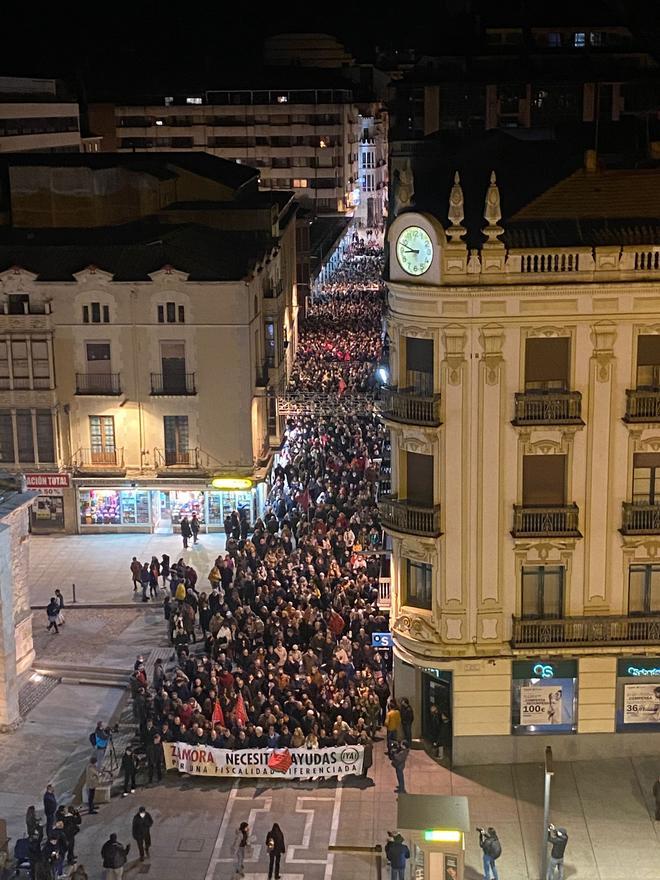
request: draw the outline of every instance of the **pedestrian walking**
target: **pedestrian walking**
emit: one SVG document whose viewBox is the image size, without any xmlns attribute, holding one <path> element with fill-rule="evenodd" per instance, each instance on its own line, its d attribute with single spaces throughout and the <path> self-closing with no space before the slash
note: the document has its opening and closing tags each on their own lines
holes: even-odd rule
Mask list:
<svg viewBox="0 0 660 880">
<path fill-rule="evenodd" d="M 146 750 L 148 770 L 148 781 L 150 785 L 153 781 L 153 776 L 155 771 L 158 783 L 162 781 L 162 773 L 165 766 L 164 755 L 164 751 L 160 735 L 156 734 L 151 741 L 147 741 Z"/>
<path fill-rule="evenodd" d="M 144 861 L 145 853 L 148 859 L 150 855 L 151 839 L 150 830 L 153 824 L 153 820 L 151 814 L 147 812 L 145 806 L 140 806 L 138 811 L 133 819 L 132 826 L 132 835 L 137 844 L 140 856 L 140 861 Z"/>
<path fill-rule="evenodd" d="M 60 611 L 57 599 L 53 595 L 50 600 L 47 606 L 46 611 L 48 622 L 47 631 L 54 629 L 55 634 L 59 634 L 59 631 L 57 622 Z"/>
<path fill-rule="evenodd" d="M 82 819 L 80 813 L 71 804 L 65 808 L 63 823 L 63 830 L 67 846 L 66 853 L 67 864 L 72 865 L 76 863 L 75 848 L 75 838 L 80 829 Z"/>
<path fill-rule="evenodd" d="M 406 863 L 410 857 L 410 852 L 401 835 L 397 833 L 389 838 L 385 848 L 385 854 L 391 868 L 391 880 L 404 880 L 405 877 Z"/>
<path fill-rule="evenodd" d="M 170 557 L 166 554 L 162 554 L 161 561 L 161 573 L 163 584 L 164 589 L 170 576 Z"/>
<path fill-rule="evenodd" d="M 128 745 L 122 757 L 121 766 L 124 778 L 123 797 L 128 796 L 129 792 L 134 794 L 136 787 L 136 765 L 135 756 L 131 747 Z"/>
<path fill-rule="evenodd" d="M 244 862 L 248 846 L 249 830 L 249 825 L 246 821 L 240 823 L 235 835 L 232 850 L 234 854 L 236 871 L 239 876 L 244 876 Z"/>
<path fill-rule="evenodd" d="M 412 727 L 414 720 L 414 713 L 412 708 L 408 699 L 404 697 L 400 701 L 399 708 L 403 733 L 403 739 L 410 744 L 412 741 Z"/>
<path fill-rule="evenodd" d="M 498 874 L 496 864 L 496 860 L 501 856 L 502 848 L 497 833 L 493 827 L 489 827 L 488 829 L 478 828 L 479 836 L 479 844 L 483 853 L 483 860 L 484 880 L 490 880 L 490 873 L 492 872 L 493 880 L 498 880 Z"/>
<path fill-rule="evenodd" d="M 61 590 L 56 588 L 54 592 L 55 592 L 55 598 L 58 604 L 59 610 L 57 621 L 58 626 L 65 625 L 64 611 L 65 603 Z"/>
<path fill-rule="evenodd" d="M 283 833 L 280 828 L 279 824 L 274 823 L 271 829 L 266 836 L 266 847 L 269 857 L 268 880 L 272 880 L 274 871 L 275 880 L 279 880 L 280 876 L 280 860 L 286 849 Z"/>
<path fill-rule="evenodd" d="M 547 872 L 547 880 L 553 880 L 556 868 L 558 880 L 564 880 L 564 856 L 568 840 L 568 835 L 566 829 L 550 824 L 548 827 L 548 841 L 551 845 L 551 849 Z"/>
<path fill-rule="evenodd" d="M 181 521 L 180 526 L 180 531 L 182 536 L 184 549 L 188 549 L 188 540 L 192 537 L 192 533 L 189 520 L 187 516 L 184 516 Z"/>
<path fill-rule="evenodd" d="M 41 841 L 43 834 L 43 829 L 38 819 L 35 806 L 32 805 L 27 808 L 25 820 L 26 826 L 26 834 L 29 839 L 36 832 L 39 836 L 39 840 Z"/>
<path fill-rule="evenodd" d="M 388 710 L 385 719 L 387 750 L 388 755 L 391 757 L 393 744 L 397 742 L 400 728 L 401 728 L 401 716 L 396 699 L 391 699 L 388 704 Z"/>
<path fill-rule="evenodd" d="M 149 600 L 147 594 L 149 588 L 150 576 L 149 565 L 145 562 L 142 566 L 140 574 L 140 578 L 142 591 L 142 602 L 146 602 Z"/>
<path fill-rule="evenodd" d="M 101 850 L 101 855 L 105 872 L 105 880 L 122 880 L 124 869 L 130 848 L 130 843 L 125 846 L 118 842 L 116 833 L 111 833 L 108 840 L 104 844 Z"/>
<path fill-rule="evenodd" d="M 653 794 L 655 801 L 655 817 L 656 821 L 660 821 L 660 775 L 653 785 Z"/>
<path fill-rule="evenodd" d="M 193 513 L 190 523 L 191 534 L 192 534 L 194 544 L 198 544 L 198 536 L 200 529 L 200 523 L 197 517 L 197 513 Z"/>
<path fill-rule="evenodd" d="M 360 743 L 363 747 L 363 761 L 362 778 L 369 778 L 368 772 L 373 763 L 373 743 L 366 732 L 365 730 L 360 737 Z"/>
<path fill-rule="evenodd" d="M 396 774 L 398 787 L 395 789 L 395 793 L 406 794 L 404 771 L 409 752 L 407 742 L 403 741 L 393 746 L 390 759 Z"/>
<path fill-rule="evenodd" d="M 142 566 L 138 559 L 134 556 L 131 561 L 130 568 L 133 586 L 133 592 L 137 592 L 141 586 L 141 576 Z"/>
<path fill-rule="evenodd" d="M 57 810 L 57 800 L 54 792 L 54 788 L 52 784 L 48 784 L 43 797 L 44 811 L 46 819 L 46 834 L 49 835 L 52 830 L 54 822 L 54 818 Z"/>
<path fill-rule="evenodd" d="M 94 755 L 90 760 L 87 766 L 85 776 L 85 786 L 87 787 L 88 801 L 88 810 L 89 814 L 95 814 L 98 812 L 95 808 L 94 804 L 96 788 L 100 785 L 101 779 L 97 763 L 97 759 Z"/>
</svg>

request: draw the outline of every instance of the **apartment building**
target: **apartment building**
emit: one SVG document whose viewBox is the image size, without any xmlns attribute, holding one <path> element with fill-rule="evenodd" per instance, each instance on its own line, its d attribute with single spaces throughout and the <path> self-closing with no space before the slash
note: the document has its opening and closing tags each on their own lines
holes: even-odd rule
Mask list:
<svg viewBox="0 0 660 880">
<path fill-rule="evenodd" d="M 0 153 L 9 152 L 80 152 L 82 148 L 78 102 L 66 90 L 61 82 L 54 79 L 38 79 L 18 77 L 0 77 Z M 89 148 L 94 146 L 90 141 Z"/>
<path fill-rule="evenodd" d="M 262 511 L 271 442 L 278 442 L 280 430 L 275 398 L 267 389 L 285 379 L 297 342 L 295 201 L 292 193 L 260 193 L 257 170 L 195 153 L 141 156 L 101 154 L 59 156 L 13 156 L 0 165 L 5 215 L 12 223 L 0 228 L 0 454 L 4 471 L 25 474 L 28 487 L 42 492 L 32 509 L 32 531 L 103 532 L 167 532 L 177 528 L 182 516 L 196 513 L 205 529 L 220 530 L 228 510 L 243 508 L 251 521 Z"/>
<path fill-rule="evenodd" d="M 598 170 L 593 160 L 530 197 L 541 162 L 540 152 L 530 164 L 500 161 L 496 174 L 477 162 L 460 176 L 436 175 L 434 191 L 416 186 L 418 205 L 402 211 L 390 225 L 388 280 L 391 385 L 381 406 L 392 440 L 392 493 L 380 497 L 382 521 L 392 543 L 392 613 L 396 693 L 413 697 L 419 734 L 440 741 L 456 764 L 539 761 L 548 743 L 559 760 L 602 755 L 655 754 L 660 720 L 660 501 L 657 481 L 660 467 L 660 166 Z"/>
<path fill-rule="evenodd" d="M 372 228 L 382 226 L 387 219 L 388 195 L 388 161 L 387 114 L 384 109 L 374 105 L 374 116 L 360 116 L 361 133 L 359 147 L 360 201 L 354 216 L 359 227 Z"/>
</svg>

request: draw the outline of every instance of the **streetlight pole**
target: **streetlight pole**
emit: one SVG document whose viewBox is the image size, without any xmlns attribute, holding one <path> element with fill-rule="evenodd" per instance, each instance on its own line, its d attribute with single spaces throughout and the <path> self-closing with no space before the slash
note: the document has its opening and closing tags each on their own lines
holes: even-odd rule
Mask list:
<svg viewBox="0 0 660 880">
<path fill-rule="evenodd" d="M 547 868 L 547 838 L 549 819 L 550 803 L 551 781 L 554 774 L 552 750 L 548 745 L 545 750 L 544 783 L 544 800 L 543 823 L 541 854 L 541 880 L 546 880 Z"/>
</svg>

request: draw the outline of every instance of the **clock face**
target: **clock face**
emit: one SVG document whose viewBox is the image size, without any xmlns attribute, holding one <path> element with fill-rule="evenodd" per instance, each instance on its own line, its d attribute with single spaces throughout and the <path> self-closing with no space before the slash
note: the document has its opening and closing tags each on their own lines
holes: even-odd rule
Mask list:
<svg viewBox="0 0 660 880">
<path fill-rule="evenodd" d="M 421 276 L 429 269 L 433 258 L 433 247 L 431 239 L 425 230 L 417 226 L 409 226 L 401 232 L 396 243 L 396 255 L 401 268 L 407 273 L 414 276 Z"/>
</svg>

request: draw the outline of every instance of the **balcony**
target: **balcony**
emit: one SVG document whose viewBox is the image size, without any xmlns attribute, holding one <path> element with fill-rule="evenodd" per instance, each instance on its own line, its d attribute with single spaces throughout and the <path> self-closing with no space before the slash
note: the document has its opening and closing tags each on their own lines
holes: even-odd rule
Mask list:
<svg viewBox="0 0 660 880">
<path fill-rule="evenodd" d="M 204 470 L 200 458 L 200 450 L 197 448 L 183 451 L 179 450 L 162 449 L 156 448 L 154 451 L 154 461 L 156 472 L 170 474 L 174 472 L 188 472 L 192 471 L 196 472 Z"/>
<path fill-rule="evenodd" d="M 557 619 L 524 619 L 514 618 L 511 644 L 514 649 L 549 647 L 596 646 L 607 645 L 614 646 L 660 644 L 660 617 L 618 617 L 590 616 L 586 617 Z"/>
<path fill-rule="evenodd" d="M 440 505 L 428 506 L 420 505 L 412 501 L 400 500 L 395 496 L 380 495 L 378 502 L 381 521 L 383 526 L 396 532 L 434 538 L 441 536 L 440 525 Z"/>
<path fill-rule="evenodd" d="M 166 395 L 177 396 L 192 396 L 197 394 L 196 383 L 196 373 L 175 374 L 171 375 L 159 373 L 151 373 L 151 396 L 162 396 Z"/>
<path fill-rule="evenodd" d="M 416 392 L 409 388 L 384 388 L 380 407 L 381 413 L 384 419 L 401 423 L 432 427 L 440 427 L 440 394 L 425 395 Z"/>
<path fill-rule="evenodd" d="M 622 507 L 622 525 L 620 530 L 623 535 L 637 535 L 660 534 L 660 504 L 629 502 L 623 502 Z"/>
<path fill-rule="evenodd" d="M 522 426 L 564 424 L 571 424 L 582 425 L 581 412 L 581 393 L 576 391 L 528 391 L 515 394 L 515 414 L 512 424 Z"/>
<path fill-rule="evenodd" d="M 101 474 L 108 475 L 125 474 L 126 470 L 124 463 L 124 447 L 118 448 L 101 450 L 92 448 L 79 448 L 72 457 L 71 466 L 74 471 L 87 474 Z"/>
<path fill-rule="evenodd" d="M 578 529 L 579 511 L 578 506 L 574 504 L 556 506 L 532 506 L 514 505 L 514 519 L 512 533 L 514 538 L 567 537 L 581 538 L 582 536 Z"/>
<path fill-rule="evenodd" d="M 76 373 L 76 395 L 89 395 L 108 396 L 121 394 L 120 374 L 116 373 L 96 374 L 84 374 Z"/>
<path fill-rule="evenodd" d="M 626 413 L 624 417 L 624 422 L 656 422 L 660 421 L 660 390 L 652 389 L 642 389 L 630 389 L 626 390 Z"/>
<path fill-rule="evenodd" d="M 255 386 L 258 388 L 266 388 L 269 383 L 269 370 L 268 361 L 266 361 L 261 366 L 256 367 L 255 382 Z"/>
</svg>

